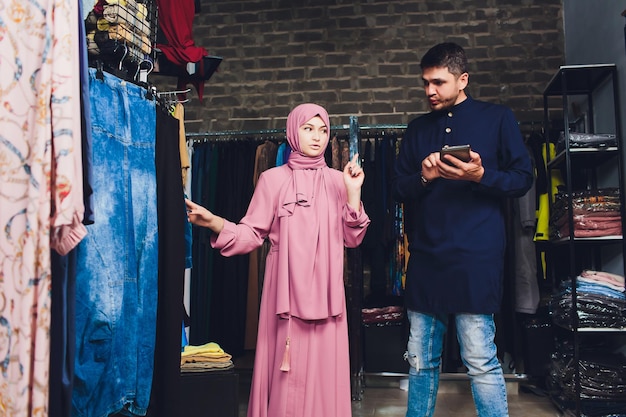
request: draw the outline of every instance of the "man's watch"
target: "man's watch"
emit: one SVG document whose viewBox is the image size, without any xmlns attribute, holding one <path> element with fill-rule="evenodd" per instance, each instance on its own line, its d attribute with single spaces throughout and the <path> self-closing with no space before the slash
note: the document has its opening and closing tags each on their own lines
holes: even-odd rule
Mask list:
<svg viewBox="0 0 626 417">
<path fill-rule="evenodd" d="M 426 179 L 423 175 L 423 174 L 420 173 L 421 182 L 424 187 L 428 185 L 430 181 Z"/>
</svg>

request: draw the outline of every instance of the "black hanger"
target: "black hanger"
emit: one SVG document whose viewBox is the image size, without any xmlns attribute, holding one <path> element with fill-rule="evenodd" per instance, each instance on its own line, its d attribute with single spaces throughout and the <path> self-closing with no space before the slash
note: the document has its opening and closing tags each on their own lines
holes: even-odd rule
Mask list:
<svg viewBox="0 0 626 417">
<path fill-rule="evenodd" d="M 104 68 L 104 63 L 100 60 L 96 60 L 96 78 L 99 80 L 103 81 L 104 79 L 104 71 L 103 66 Z"/>
</svg>

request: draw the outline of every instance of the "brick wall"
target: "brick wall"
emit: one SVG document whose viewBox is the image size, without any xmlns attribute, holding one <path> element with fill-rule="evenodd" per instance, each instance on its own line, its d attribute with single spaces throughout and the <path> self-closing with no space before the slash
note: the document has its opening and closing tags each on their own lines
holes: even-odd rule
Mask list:
<svg viewBox="0 0 626 417">
<path fill-rule="evenodd" d="M 310 101 L 325 106 L 331 115 L 331 125 L 347 124 L 350 115 L 358 115 L 360 124 L 405 124 L 418 114 L 428 111 L 420 79 L 419 60 L 428 48 L 439 42 L 452 40 L 465 48 L 470 61 L 470 82 L 467 90 L 473 97 L 505 104 L 513 109 L 519 120 L 542 120 L 542 90 L 564 60 L 561 0 L 354 0 L 258 0 L 254 1 L 218 0 L 203 0 L 194 21 L 194 41 L 212 54 L 224 57 L 219 69 L 205 85 L 204 98 L 200 103 L 194 91 L 189 94 L 190 102 L 185 105 L 187 132 L 284 128 L 286 116 L 294 105 Z"/>
</svg>

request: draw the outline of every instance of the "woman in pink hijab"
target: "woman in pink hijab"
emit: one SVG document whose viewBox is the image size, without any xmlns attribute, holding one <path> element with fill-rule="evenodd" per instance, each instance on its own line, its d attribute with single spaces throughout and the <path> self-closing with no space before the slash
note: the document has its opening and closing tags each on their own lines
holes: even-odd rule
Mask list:
<svg viewBox="0 0 626 417">
<path fill-rule="evenodd" d="M 188 218 L 192 223 L 213 230 L 211 244 L 225 256 L 245 254 L 260 246 L 267 237 L 272 245 L 267 258 L 260 310 L 258 334 L 248 413 L 248 417 L 351 417 L 351 403 L 348 336 L 343 272 L 344 247 L 356 247 L 361 243 L 370 221 L 361 204 L 361 192 L 364 176 L 356 154 L 342 172 L 328 167 L 323 156 L 330 137 L 329 116 L 323 107 L 308 103 L 293 108 L 287 119 L 287 140 L 292 150 L 287 164 L 267 170 L 261 174 L 246 214 L 237 225 L 216 215 L 187 199 Z"/>
</svg>

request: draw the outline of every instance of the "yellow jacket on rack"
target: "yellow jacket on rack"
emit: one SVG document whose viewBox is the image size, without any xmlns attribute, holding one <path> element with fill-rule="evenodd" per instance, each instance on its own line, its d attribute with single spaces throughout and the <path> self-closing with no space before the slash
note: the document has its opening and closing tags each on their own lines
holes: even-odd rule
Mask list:
<svg viewBox="0 0 626 417">
<path fill-rule="evenodd" d="M 537 225 L 534 240 L 537 241 L 542 241 L 549 240 L 549 221 L 550 215 L 549 211 L 550 207 L 550 200 L 548 200 L 548 191 L 539 195 L 538 211 L 537 216 Z M 552 203 L 554 202 L 555 196 L 558 191 L 558 186 L 564 184 L 560 170 L 556 169 L 549 170 L 551 188 L 550 193 Z M 555 156 L 555 145 L 551 143 L 548 144 L 550 160 L 553 160 Z M 548 159 L 546 153 L 546 148 L 545 144 L 542 149 L 543 162 L 547 172 L 547 163 Z"/>
</svg>

